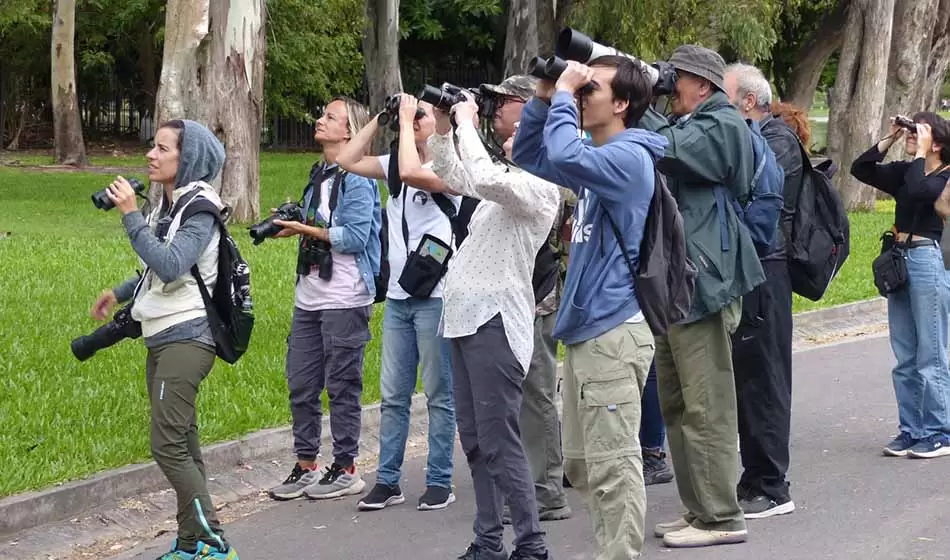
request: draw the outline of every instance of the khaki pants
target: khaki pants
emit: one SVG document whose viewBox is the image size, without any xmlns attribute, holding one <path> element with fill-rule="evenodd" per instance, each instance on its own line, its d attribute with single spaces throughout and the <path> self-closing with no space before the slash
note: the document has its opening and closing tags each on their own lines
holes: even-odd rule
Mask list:
<svg viewBox="0 0 950 560">
<path fill-rule="evenodd" d="M 520 425 L 522 439 L 534 482 L 537 502 L 541 512 L 563 508 L 569 505 L 562 486 L 563 464 L 559 416 L 555 402 L 557 390 L 557 366 L 556 359 L 557 343 L 551 336 L 555 321 L 555 312 L 545 316 L 535 318 L 535 333 L 534 350 L 529 371 L 523 383 L 524 396 L 520 414 Z"/>
<path fill-rule="evenodd" d="M 717 313 L 692 324 L 672 326 L 665 337 L 657 337 L 656 363 L 661 411 L 666 424 L 668 441 L 680 498 L 688 511 L 685 518 L 698 529 L 733 531 L 745 529 L 744 515 L 738 504 L 737 489 L 739 464 L 736 390 L 733 371 L 731 337 L 740 322 L 741 304 L 737 301 Z"/>
<path fill-rule="evenodd" d="M 206 473 L 199 442 L 195 405 L 200 384 L 214 366 L 215 353 L 212 348 L 193 341 L 180 341 L 149 349 L 146 367 L 146 382 L 151 404 L 151 425 L 150 444 L 153 457 L 175 491 L 177 499 L 178 547 L 188 548 L 195 546 L 199 539 L 208 544 L 218 544 L 215 538 L 203 529 L 199 515 L 204 515 L 212 532 L 220 536 L 222 531 L 207 489 Z"/>
<path fill-rule="evenodd" d="M 639 439 L 641 395 L 653 357 L 655 344 L 651 331 L 645 322 L 633 324 L 623 324 L 589 341 L 567 346 L 564 367 L 563 396 L 563 442 L 566 474 L 573 486 L 587 495 L 598 551 L 597 560 L 626 560 L 639 557 L 643 544 L 646 500 L 642 468 L 642 457 Z"/>
</svg>

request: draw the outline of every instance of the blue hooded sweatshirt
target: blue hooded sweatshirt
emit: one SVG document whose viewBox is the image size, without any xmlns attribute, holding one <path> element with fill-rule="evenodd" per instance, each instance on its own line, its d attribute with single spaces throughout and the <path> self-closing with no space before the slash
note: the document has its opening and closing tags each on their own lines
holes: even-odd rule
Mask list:
<svg viewBox="0 0 950 560">
<path fill-rule="evenodd" d="M 567 92 L 558 92 L 552 97 L 550 109 L 543 101 L 534 98 L 524 108 L 513 148 L 513 161 L 527 171 L 577 193 L 578 201 L 574 216 L 569 263 L 563 298 L 557 316 L 553 336 L 567 344 L 576 344 L 593 339 L 637 316 L 641 309 L 635 293 L 635 281 L 608 220 L 607 211 L 619 230 L 635 271 L 638 267 L 639 251 L 647 215 L 654 190 L 654 163 L 662 157 L 668 142 L 659 134 L 641 129 L 627 129 L 615 135 L 604 146 L 593 146 L 590 140 L 578 138 L 578 113 L 573 97 Z"/>
</svg>

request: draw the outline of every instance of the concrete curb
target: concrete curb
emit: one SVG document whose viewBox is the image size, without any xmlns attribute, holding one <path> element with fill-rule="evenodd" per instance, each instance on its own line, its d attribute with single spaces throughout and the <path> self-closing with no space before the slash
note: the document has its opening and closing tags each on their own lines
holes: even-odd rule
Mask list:
<svg viewBox="0 0 950 560">
<path fill-rule="evenodd" d="M 166 479 L 156 464 L 151 463 L 131 465 L 103 472 L 86 479 L 67 483 L 43 490 L 11 496 L 0 500 L 0 536 L 46 524 L 73 518 L 85 511 L 109 504 L 114 504 L 124 498 L 150 493 L 168 488 Z M 290 425 L 254 432 L 238 440 L 212 444 L 202 449 L 203 458 L 209 473 L 225 471 L 235 466 L 283 454 L 290 460 L 292 453 L 292 438 Z M 364 407 L 362 415 L 362 430 L 361 440 L 369 438 L 376 439 L 380 422 L 380 406 L 376 404 Z M 411 421 L 414 427 L 427 424 L 425 395 L 419 393 L 412 398 Z M 328 415 L 324 415 L 321 447 L 328 450 L 332 445 Z"/>
<path fill-rule="evenodd" d="M 165 479 L 155 462 L 127 466 L 97 474 L 87 479 L 67 483 L 44 490 L 11 496 L 0 500 L 0 536 L 50 523 L 71 519 L 84 512 L 128 498 L 169 488 Z M 257 431 L 238 440 L 213 444 L 203 449 L 203 456 L 209 472 L 220 472 L 264 458 L 291 454 L 292 439 L 290 426 Z M 881 322 L 886 315 L 886 299 L 878 298 L 797 314 L 794 318 L 794 336 L 801 341 L 816 331 L 825 332 L 848 327 L 866 319 L 867 324 Z M 380 419 L 380 406 L 376 404 L 363 408 L 361 442 L 377 439 Z M 411 409 L 411 432 L 423 429 L 427 422 L 425 395 L 416 394 Z M 323 449 L 331 448 L 329 415 L 323 417 Z"/>
</svg>

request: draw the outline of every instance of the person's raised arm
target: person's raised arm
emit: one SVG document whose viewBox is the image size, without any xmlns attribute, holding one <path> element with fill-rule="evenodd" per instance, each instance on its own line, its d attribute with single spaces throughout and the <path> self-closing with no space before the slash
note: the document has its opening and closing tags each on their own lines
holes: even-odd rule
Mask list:
<svg viewBox="0 0 950 560">
<path fill-rule="evenodd" d="M 402 182 L 415 188 L 434 193 L 444 193 L 455 194 L 441 178 L 429 168 L 424 167 L 424 163 L 419 155 L 415 140 L 414 120 L 418 107 L 418 100 L 413 96 L 403 93 L 400 97 L 399 117 L 400 127 L 398 149 L 399 178 Z"/>
<path fill-rule="evenodd" d="M 503 166 L 496 165 L 491 159 L 480 139 L 473 121 L 478 110 L 477 105 L 471 101 L 456 105 L 455 111 L 459 124 L 456 131 L 459 142 L 460 159 L 471 181 L 471 187 L 476 197 L 494 202 L 504 207 L 509 211 L 524 216 L 554 216 L 560 197 L 557 187 L 527 173 L 511 172 Z"/>
<path fill-rule="evenodd" d="M 597 147 L 583 143 L 578 134 L 578 110 L 574 100 L 575 93 L 591 81 L 592 71 L 586 66 L 571 62 L 558 81 L 550 112 L 544 128 L 544 143 L 550 163 L 556 170 L 561 180 L 560 184 L 575 191 L 581 188 L 590 189 L 605 199 L 614 201 L 626 198 L 629 188 L 634 188 L 640 178 L 652 174 L 652 163 L 644 149 L 629 141 L 615 141 Z"/>
<path fill-rule="evenodd" d="M 385 180 L 386 176 L 379 163 L 379 157 L 367 155 L 371 144 L 379 129 L 378 116 L 374 118 L 343 146 L 337 158 L 338 165 L 348 172 L 368 178 Z"/>
<path fill-rule="evenodd" d="M 472 188 L 470 178 L 462 165 L 455 147 L 453 129 L 450 115 L 439 109 L 433 109 L 436 122 L 436 132 L 428 140 L 428 145 L 433 157 L 432 171 L 442 179 L 454 191 L 463 195 L 476 196 Z"/>
</svg>

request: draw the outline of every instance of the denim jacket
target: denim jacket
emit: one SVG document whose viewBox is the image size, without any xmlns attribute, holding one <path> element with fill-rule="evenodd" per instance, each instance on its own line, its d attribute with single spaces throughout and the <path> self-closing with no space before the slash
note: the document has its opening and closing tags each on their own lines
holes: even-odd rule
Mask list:
<svg viewBox="0 0 950 560">
<path fill-rule="evenodd" d="M 329 230 L 330 245 L 340 253 L 355 254 L 358 269 L 370 295 L 375 297 L 376 291 L 375 277 L 380 273 L 381 246 L 379 234 L 381 226 L 381 199 L 376 181 L 347 172 L 341 186 L 337 206 L 333 212 Z M 313 181 L 304 192 L 303 208 L 308 207 L 314 188 Z"/>
</svg>

